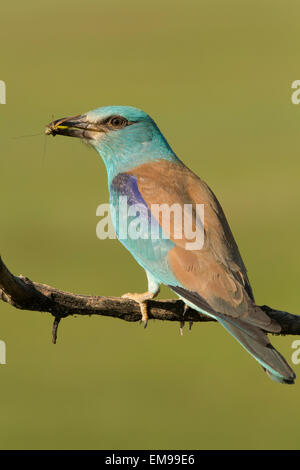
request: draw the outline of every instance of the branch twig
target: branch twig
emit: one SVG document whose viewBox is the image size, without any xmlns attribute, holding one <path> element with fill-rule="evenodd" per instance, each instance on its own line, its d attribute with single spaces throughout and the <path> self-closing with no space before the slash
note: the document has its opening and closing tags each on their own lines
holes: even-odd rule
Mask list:
<svg viewBox="0 0 300 470">
<path fill-rule="evenodd" d="M 128 299 L 112 297 L 80 295 L 62 291 L 44 284 L 36 283 L 23 276 L 14 276 L 5 265 L 0 256 L 0 299 L 19 309 L 52 313 L 54 317 L 52 332 L 52 341 L 56 344 L 58 325 L 61 319 L 71 315 L 98 315 L 112 317 L 135 323 L 141 319 L 140 306 L 136 303 Z M 148 301 L 148 311 L 149 319 L 181 322 L 201 322 L 214 321 L 213 319 L 185 306 L 181 300 Z M 283 311 L 276 310 L 264 305 L 260 308 L 281 325 L 280 335 L 300 335 L 300 317 Z"/>
</svg>

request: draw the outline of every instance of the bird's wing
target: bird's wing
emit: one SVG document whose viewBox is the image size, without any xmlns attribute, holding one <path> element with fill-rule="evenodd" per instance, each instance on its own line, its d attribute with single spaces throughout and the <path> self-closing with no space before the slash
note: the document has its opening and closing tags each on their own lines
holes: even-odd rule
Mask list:
<svg viewBox="0 0 300 470">
<path fill-rule="evenodd" d="M 255 306 L 253 295 L 244 264 L 233 236 L 222 209 L 213 193 L 203 181 L 182 164 L 160 160 L 150 164 L 144 164 L 128 172 L 136 177 L 139 192 L 154 216 L 159 217 L 159 222 L 163 227 L 162 213 L 156 214 L 153 209 L 156 205 L 166 204 L 170 207 L 175 204 L 182 206 L 189 204 L 194 209 L 197 204 L 204 204 L 204 243 L 201 249 L 187 249 L 192 240 L 186 238 L 183 227 L 179 227 L 183 238 L 176 238 L 176 223 L 170 226 L 169 237 L 175 245 L 169 250 L 168 261 L 173 273 L 178 281 L 178 286 L 185 288 L 189 291 L 198 293 L 214 310 L 233 317 L 243 317 L 263 328 L 272 328 L 272 321 L 265 313 Z M 199 224 L 195 209 L 192 216 L 195 225 Z"/>
<path fill-rule="evenodd" d="M 166 204 L 170 207 L 175 204 L 183 208 L 185 204 L 194 206 L 198 204 L 204 204 L 204 223 L 197 217 L 196 210 L 192 211 L 193 226 L 204 224 L 204 242 L 201 249 L 186 249 L 191 240 L 186 238 L 183 227 L 179 227 L 175 217 L 169 229 L 169 238 L 172 243 L 167 254 L 169 267 L 176 282 L 168 284 L 187 304 L 217 319 L 262 366 L 273 379 L 282 383 L 293 383 L 295 375 L 283 357 L 273 348 L 265 332 L 279 332 L 281 327 L 255 304 L 246 269 L 222 209 L 215 196 L 205 183 L 180 162 L 176 163 L 162 160 L 148 164 L 143 164 L 127 172 L 136 178 L 138 191 L 150 211 L 164 231 L 164 223 L 161 212 L 155 212 L 156 205 Z M 177 238 L 178 228 L 182 236 Z"/>
<path fill-rule="evenodd" d="M 191 249 L 190 240 L 185 235 L 184 227 L 178 225 L 182 225 L 184 218 L 177 220 L 175 216 L 168 230 L 169 239 L 172 243 L 167 252 L 167 264 L 175 282 L 168 283 L 170 287 L 189 305 L 204 313 L 217 319 L 261 365 L 271 378 L 282 383 L 293 383 L 296 376 L 283 357 L 273 347 L 268 339 L 266 332 L 279 332 L 281 327 L 255 304 L 246 269 L 222 209 L 215 196 L 206 184 L 181 163 L 159 160 L 150 164 L 143 164 L 128 172 L 132 176 L 136 177 L 137 189 L 144 203 L 165 232 L 162 212 L 155 212 L 155 207 L 165 204 L 169 207 L 178 204 L 184 214 L 184 204 L 192 208 L 192 219 L 194 228 L 202 224 L 204 231 L 204 243 L 200 249 Z M 204 204 L 204 220 L 198 220 L 195 204 Z M 178 239 L 178 232 L 182 235 Z"/>
</svg>

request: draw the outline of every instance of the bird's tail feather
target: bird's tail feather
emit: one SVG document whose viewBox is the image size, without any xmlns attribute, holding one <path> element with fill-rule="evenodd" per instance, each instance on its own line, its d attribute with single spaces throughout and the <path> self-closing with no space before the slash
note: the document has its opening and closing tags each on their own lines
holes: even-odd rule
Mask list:
<svg viewBox="0 0 300 470">
<path fill-rule="evenodd" d="M 280 353 L 273 347 L 264 331 L 256 325 L 238 318 L 233 318 L 215 311 L 198 293 L 192 292 L 180 287 L 170 286 L 184 302 L 202 313 L 212 317 L 219 321 L 248 352 L 258 361 L 270 378 L 280 383 L 293 384 L 296 377 L 294 372 Z"/>
<path fill-rule="evenodd" d="M 272 345 L 269 341 L 267 335 L 262 330 L 257 327 L 252 326 L 238 319 L 230 320 L 222 318 L 216 318 L 240 343 L 261 365 L 267 374 L 274 380 L 281 383 L 293 384 L 296 376 L 284 358 Z"/>
</svg>

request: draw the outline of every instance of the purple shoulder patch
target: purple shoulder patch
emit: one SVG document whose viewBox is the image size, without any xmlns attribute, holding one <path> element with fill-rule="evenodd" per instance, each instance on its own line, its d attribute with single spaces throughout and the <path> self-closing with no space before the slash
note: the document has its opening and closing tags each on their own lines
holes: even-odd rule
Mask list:
<svg viewBox="0 0 300 470">
<path fill-rule="evenodd" d="M 127 202 L 129 206 L 136 204 L 143 204 L 147 206 L 139 191 L 136 177 L 125 173 L 120 173 L 114 178 L 111 184 L 111 190 L 116 193 L 120 196 L 127 196 Z"/>
</svg>

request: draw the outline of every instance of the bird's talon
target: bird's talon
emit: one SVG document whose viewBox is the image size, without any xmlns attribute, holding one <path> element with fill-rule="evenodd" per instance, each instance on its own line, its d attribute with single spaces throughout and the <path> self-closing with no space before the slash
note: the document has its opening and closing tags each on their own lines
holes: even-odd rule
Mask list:
<svg viewBox="0 0 300 470">
<path fill-rule="evenodd" d="M 142 317 L 140 321 L 144 324 L 144 328 L 146 328 L 148 324 L 148 314 L 147 301 L 152 299 L 152 298 L 156 295 L 151 292 L 146 292 L 141 294 L 135 293 L 127 293 L 122 295 L 122 298 L 126 298 L 136 302 L 139 304 Z"/>
</svg>

